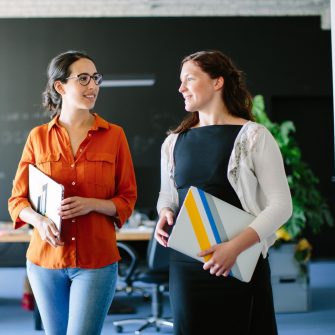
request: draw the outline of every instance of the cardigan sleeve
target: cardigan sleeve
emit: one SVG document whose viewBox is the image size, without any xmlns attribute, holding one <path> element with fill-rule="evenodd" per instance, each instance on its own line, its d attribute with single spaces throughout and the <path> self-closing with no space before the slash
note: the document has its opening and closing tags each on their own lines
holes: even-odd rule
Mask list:
<svg viewBox="0 0 335 335">
<path fill-rule="evenodd" d="M 161 150 L 161 183 L 159 195 L 157 205 L 157 209 L 158 215 L 163 208 L 170 208 L 175 214 L 178 208 L 178 204 L 176 195 L 177 191 L 174 185 L 173 172 L 172 174 L 173 158 L 173 144 L 176 139 L 176 134 L 170 134 L 165 140 L 162 145 Z"/>
<path fill-rule="evenodd" d="M 250 226 L 256 231 L 259 236 L 260 240 L 265 239 L 271 235 L 290 218 L 292 211 L 292 203 L 290 191 L 287 180 L 282 157 L 277 143 L 269 131 L 265 128 L 263 128 L 251 153 L 251 157 L 253 165 L 253 171 L 258 183 L 258 187 L 263 198 L 262 201 L 263 205 L 260 212 Z"/>
</svg>

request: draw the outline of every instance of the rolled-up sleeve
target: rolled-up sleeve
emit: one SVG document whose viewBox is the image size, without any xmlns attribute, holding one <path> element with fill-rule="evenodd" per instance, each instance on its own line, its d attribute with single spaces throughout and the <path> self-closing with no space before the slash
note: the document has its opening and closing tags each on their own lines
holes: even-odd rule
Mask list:
<svg viewBox="0 0 335 335">
<path fill-rule="evenodd" d="M 28 199 L 28 168 L 29 164 L 34 164 L 34 159 L 32 139 L 31 133 L 30 133 L 26 142 L 18 167 L 13 183 L 12 194 L 8 201 L 8 209 L 15 229 L 22 227 L 26 223 L 19 218 L 19 215 L 23 208 L 30 206 L 30 203 Z"/>
<path fill-rule="evenodd" d="M 117 213 L 117 217 L 115 218 L 115 222 L 119 228 L 123 225 L 126 220 L 131 214 L 134 208 L 137 196 L 137 189 L 135 176 L 133 164 L 127 140 L 124 131 L 120 128 L 119 141 L 119 147 L 116 160 L 116 173 L 115 178 L 116 186 L 116 190 L 115 194 L 111 200 L 112 200 L 116 207 Z"/>
</svg>

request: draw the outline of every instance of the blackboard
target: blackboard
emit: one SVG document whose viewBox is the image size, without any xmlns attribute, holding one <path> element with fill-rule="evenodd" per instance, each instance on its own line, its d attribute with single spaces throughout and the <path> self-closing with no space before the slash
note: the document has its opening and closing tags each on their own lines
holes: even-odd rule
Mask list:
<svg viewBox="0 0 335 335">
<path fill-rule="evenodd" d="M 147 74 L 155 78 L 155 85 L 146 87 L 118 87 L 102 88 L 95 110 L 106 119 L 122 126 L 125 130 L 132 152 L 139 188 L 138 207 L 154 210 L 159 190 L 160 147 L 168 129 L 178 123 L 185 114 L 182 98 L 178 92 L 179 82 L 179 64 L 183 56 L 200 49 L 219 49 L 231 56 L 240 68 L 247 72 L 248 86 L 253 94 L 264 94 L 270 114 L 272 96 L 316 95 L 331 96 L 331 56 L 330 31 L 321 31 L 319 17 L 232 18 L 209 17 L 205 18 L 96 18 L 0 19 L 0 173 L 0 221 L 8 221 L 7 201 L 11 191 L 12 182 L 25 140 L 30 129 L 49 120 L 40 106 L 41 97 L 46 81 L 46 67 L 50 59 L 58 53 L 71 49 L 84 50 L 96 60 L 98 70 L 105 75 L 140 75 Z"/>
</svg>

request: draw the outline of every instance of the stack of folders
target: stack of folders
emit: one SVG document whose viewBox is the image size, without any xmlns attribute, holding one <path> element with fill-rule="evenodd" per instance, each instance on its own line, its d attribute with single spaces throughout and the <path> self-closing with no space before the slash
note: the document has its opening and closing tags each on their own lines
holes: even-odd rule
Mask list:
<svg viewBox="0 0 335 335">
<path fill-rule="evenodd" d="M 60 232 L 61 229 L 61 218 L 58 214 L 58 209 L 63 198 L 64 194 L 64 187 L 45 174 L 33 165 L 29 163 L 29 200 L 33 209 L 42 215 L 48 217 L 54 222 Z"/>
<path fill-rule="evenodd" d="M 195 187 L 190 187 L 175 223 L 168 241 L 168 246 L 176 250 L 200 261 L 205 262 L 209 260 L 211 255 L 202 258 L 197 256 L 200 251 L 207 249 L 211 246 L 217 244 L 230 240 L 248 227 L 255 218 L 254 216 L 242 210 Z M 250 281 L 263 247 L 263 243 L 259 242 L 242 252 L 237 258 L 236 262 L 231 271 L 232 276 L 244 282 Z"/>
</svg>

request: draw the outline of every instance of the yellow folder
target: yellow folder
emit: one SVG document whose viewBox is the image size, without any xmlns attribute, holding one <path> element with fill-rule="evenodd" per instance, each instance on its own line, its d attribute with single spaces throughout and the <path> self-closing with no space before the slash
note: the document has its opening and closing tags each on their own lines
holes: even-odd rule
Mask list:
<svg viewBox="0 0 335 335">
<path fill-rule="evenodd" d="M 210 255 L 203 258 L 196 255 L 201 251 L 208 248 L 212 245 L 218 244 L 230 240 L 250 225 L 255 218 L 254 216 L 234 206 L 195 187 L 190 187 L 169 238 L 168 242 L 168 246 L 174 249 L 200 261 L 204 262 L 210 259 Z M 260 242 L 247 249 L 239 255 L 231 271 L 232 276 L 242 281 L 246 282 L 250 282 L 264 243 Z"/>
</svg>

